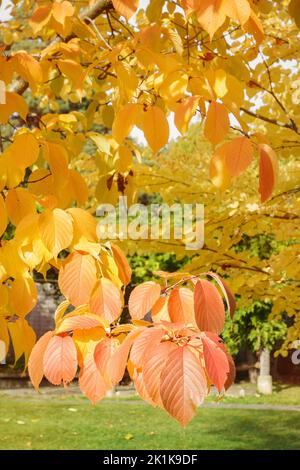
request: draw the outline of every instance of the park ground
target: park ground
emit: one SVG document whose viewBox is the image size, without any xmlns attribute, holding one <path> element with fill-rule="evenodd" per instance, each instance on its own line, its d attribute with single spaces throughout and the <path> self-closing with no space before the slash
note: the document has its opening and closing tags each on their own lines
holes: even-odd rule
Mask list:
<svg viewBox="0 0 300 470">
<path fill-rule="evenodd" d="M 300 449 L 300 386 L 276 386 L 273 395 L 269 397 L 258 396 L 248 385 L 244 387 L 238 386 L 219 403 L 212 397 L 207 400 L 205 405 L 199 408 L 193 421 L 184 429 L 165 413 L 158 409 L 154 409 L 140 400 L 137 396 L 129 393 L 118 393 L 93 406 L 73 388 L 66 392 L 61 389 L 45 389 L 39 394 L 27 389 L 15 390 L 4 390 L 0 392 L 0 449 L 165 449 Z"/>
</svg>

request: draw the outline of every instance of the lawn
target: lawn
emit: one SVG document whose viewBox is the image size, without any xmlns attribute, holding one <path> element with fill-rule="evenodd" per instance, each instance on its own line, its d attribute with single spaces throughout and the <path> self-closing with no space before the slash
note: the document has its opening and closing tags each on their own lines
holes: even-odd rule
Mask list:
<svg viewBox="0 0 300 470">
<path fill-rule="evenodd" d="M 154 409 L 144 403 L 121 399 L 105 400 L 94 407 L 80 396 L 64 395 L 56 397 L 38 396 L 11 396 L 3 394 L 0 397 L 0 449 L 169 449 L 300 449 L 300 412 L 287 411 L 226 409 L 218 408 L 199 408 L 195 418 L 186 429 L 182 429 L 176 422 L 159 409 Z"/>
</svg>

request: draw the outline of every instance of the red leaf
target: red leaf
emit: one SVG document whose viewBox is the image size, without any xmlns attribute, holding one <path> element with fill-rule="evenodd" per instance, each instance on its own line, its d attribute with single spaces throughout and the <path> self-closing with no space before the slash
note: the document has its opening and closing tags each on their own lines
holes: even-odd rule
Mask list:
<svg viewBox="0 0 300 470">
<path fill-rule="evenodd" d="M 218 334 L 223 330 L 225 321 L 225 311 L 222 299 L 217 289 L 213 284 L 206 280 L 199 280 L 196 285 L 194 293 L 195 307 L 195 315 L 197 324 L 200 330 L 214 332 Z"/>
<path fill-rule="evenodd" d="M 43 360 L 44 374 L 51 384 L 58 385 L 63 381 L 64 384 L 71 382 L 75 376 L 77 369 L 77 355 L 76 348 L 72 339 L 70 336 L 53 336 L 50 340 L 46 348 Z"/>
<path fill-rule="evenodd" d="M 128 305 L 131 317 L 136 320 L 144 317 L 151 309 L 160 296 L 161 290 L 160 285 L 152 281 L 147 282 L 143 283 L 138 286 L 134 288 L 130 296 Z"/>
<path fill-rule="evenodd" d="M 207 275 L 208 275 L 215 279 L 218 284 L 220 287 L 225 298 L 229 312 L 231 318 L 233 318 L 234 313 L 236 309 L 236 303 L 235 298 L 228 284 L 222 277 L 217 274 L 212 272 L 208 272 Z"/>
<path fill-rule="evenodd" d="M 207 392 L 207 388 L 206 379 L 200 361 L 192 351 L 186 346 L 182 347 L 178 347 L 168 355 L 167 364 L 161 375 L 160 393 L 163 405 L 167 412 L 171 414 L 176 419 L 185 427 L 193 417 L 197 407 L 203 402 Z"/>
<path fill-rule="evenodd" d="M 270 146 L 266 144 L 260 144 L 259 147 L 260 162 L 259 163 L 259 191 L 261 195 L 261 202 L 265 202 L 271 195 L 276 182 L 276 180 L 278 169 L 278 163 L 276 154 Z"/>
<path fill-rule="evenodd" d="M 202 341 L 205 364 L 208 376 L 219 392 L 222 390 L 227 379 L 229 372 L 229 364 L 227 356 L 223 350 L 213 341 L 204 333 L 201 336 Z"/>
</svg>

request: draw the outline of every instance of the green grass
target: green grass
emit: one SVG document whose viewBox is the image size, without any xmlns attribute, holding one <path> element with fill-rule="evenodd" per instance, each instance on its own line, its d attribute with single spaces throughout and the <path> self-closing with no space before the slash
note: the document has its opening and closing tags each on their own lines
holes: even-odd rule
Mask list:
<svg viewBox="0 0 300 470">
<path fill-rule="evenodd" d="M 59 397 L 35 396 L 21 397 L 2 394 L 0 398 L 0 449 L 169 449 L 298 449 L 300 440 L 300 412 L 287 412 L 268 410 L 212 409 L 199 408 L 195 418 L 186 429 L 182 429 L 175 421 L 162 411 L 146 405 L 122 400 L 105 400 L 94 407 L 80 396 L 63 395 Z"/>
</svg>

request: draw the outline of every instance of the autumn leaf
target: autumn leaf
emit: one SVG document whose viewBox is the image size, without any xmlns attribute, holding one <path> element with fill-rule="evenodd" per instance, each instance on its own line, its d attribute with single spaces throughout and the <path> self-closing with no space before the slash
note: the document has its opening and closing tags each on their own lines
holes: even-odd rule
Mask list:
<svg viewBox="0 0 300 470">
<path fill-rule="evenodd" d="M 82 254 L 78 252 L 71 253 L 64 263 L 62 268 L 60 271 L 58 280 L 60 289 L 67 299 L 75 306 L 82 305 L 88 303 L 94 287 L 96 283 L 96 268 L 95 261 L 91 255 L 87 254 Z"/>
<path fill-rule="evenodd" d="M 115 9 L 118 13 L 126 18 L 128 21 L 135 12 L 138 7 L 139 1 L 137 0 L 112 0 L 113 5 Z"/>
<path fill-rule="evenodd" d="M 130 296 L 128 305 L 130 314 L 133 319 L 140 319 L 144 317 L 151 309 L 160 296 L 161 290 L 160 285 L 152 281 L 148 281 L 139 285 L 140 286 L 135 287 Z"/>
<path fill-rule="evenodd" d="M 121 144 L 131 131 L 134 125 L 136 124 L 137 116 L 139 109 L 137 105 L 132 103 L 128 103 L 119 110 L 113 122 L 112 130 L 112 134 L 115 140 L 120 144 Z"/>
<path fill-rule="evenodd" d="M 172 322 L 176 323 L 195 324 L 194 303 L 194 299 L 193 292 L 187 288 L 183 287 L 181 288 L 174 288 L 172 291 L 168 300 L 168 310 L 170 318 Z"/>
<path fill-rule="evenodd" d="M 266 144 L 261 144 L 259 147 L 259 154 L 260 158 L 259 163 L 259 190 L 261 197 L 261 202 L 265 202 L 268 198 L 269 199 L 273 191 L 276 182 L 278 170 L 278 163 L 276 154 L 272 148 Z"/>
<path fill-rule="evenodd" d="M 89 352 L 84 359 L 83 366 L 80 372 L 79 379 L 79 386 L 81 391 L 88 397 L 90 401 L 94 404 L 105 396 L 110 387 L 102 375 L 99 371 L 96 365 L 94 357 L 95 345 L 92 345 Z"/>
<path fill-rule="evenodd" d="M 53 335 L 53 331 L 48 331 L 40 338 L 34 346 L 30 355 L 28 365 L 28 371 L 30 379 L 35 389 L 38 390 L 40 384 L 42 380 L 44 374 L 43 369 L 43 360 L 45 351 L 49 342 Z"/>
<path fill-rule="evenodd" d="M 72 381 L 75 376 L 77 369 L 77 352 L 73 341 L 70 336 L 53 336 L 48 343 L 44 354 L 43 363 L 44 375 L 53 385 L 60 385 L 62 381 L 65 386 Z"/>
<path fill-rule="evenodd" d="M 1 194 L 0 196 L 0 236 L 3 234 L 6 229 L 8 222 L 6 206 L 3 198 Z"/>
<path fill-rule="evenodd" d="M 208 376 L 220 393 L 225 384 L 229 373 L 229 366 L 227 357 L 223 350 L 204 333 L 201 334 L 201 338 L 203 346 L 203 351 L 206 371 Z"/>
<path fill-rule="evenodd" d="M 209 331 L 220 334 L 224 327 L 225 319 L 225 312 L 223 303 L 217 288 L 210 282 L 206 280 L 199 280 L 196 284 L 194 292 L 195 316 L 197 324 L 200 330 L 205 331 Z"/>
<path fill-rule="evenodd" d="M 122 308 L 122 303 L 119 290 L 113 283 L 112 281 L 108 279 L 103 277 L 98 281 L 91 297 L 90 303 L 90 307 L 91 311 L 97 314 L 101 317 L 108 321 L 108 323 L 112 323 L 119 318 Z"/>
<path fill-rule="evenodd" d="M 222 145 L 222 147 L 218 148 L 218 152 L 221 152 L 224 156 L 225 165 L 226 165 L 229 171 L 230 175 L 235 177 L 238 176 L 245 171 L 246 168 L 251 164 L 253 155 L 253 146 L 251 142 L 248 138 L 244 137 L 237 137 L 231 141 Z"/>
<path fill-rule="evenodd" d="M 199 98 L 198 96 L 192 96 L 185 99 L 176 109 L 174 117 L 174 121 L 176 126 L 178 130 L 181 134 L 185 134 L 188 128 L 190 121 L 194 115 L 198 106 Z"/>
<path fill-rule="evenodd" d="M 6 91 L 5 98 L 5 103 L 0 103 L 0 124 L 6 124 L 9 118 L 13 113 L 17 113 L 25 120 L 29 110 L 26 102 L 23 97 L 14 92 L 10 92 Z"/>
<path fill-rule="evenodd" d="M 142 129 L 144 133 L 146 139 L 153 152 L 156 153 L 163 147 L 167 144 L 169 136 L 169 127 L 167 119 L 163 111 L 157 106 L 150 106 L 147 110 L 143 112 L 142 119 Z"/>
<path fill-rule="evenodd" d="M 207 387 L 204 372 L 201 366 L 200 360 L 196 356 L 187 346 L 182 347 L 178 347 L 170 352 L 167 358 L 166 365 L 161 374 L 160 385 L 160 393 L 163 405 L 167 412 L 171 414 L 182 426 L 186 426 L 193 417 L 197 407 L 203 402 L 207 392 Z"/>
<path fill-rule="evenodd" d="M 173 351 L 177 349 L 177 347 L 175 343 L 167 341 L 154 346 L 150 348 L 148 352 L 144 362 L 143 373 L 143 378 L 146 390 L 154 403 L 162 407 L 162 403 L 160 393 L 160 383 L 161 375 L 166 365 L 169 354 Z"/>
<path fill-rule="evenodd" d="M 72 240 L 73 236 L 73 230 L 72 221 L 71 217 L 67 213 L 60 209 L 57 208 L 52 211 L 47 209 L 40 215 L 39 222 L 39 227 L 42 241 L 50 252 L 52 253 L 55 259 L 61 251 L 69 246 Z"/>
<path fill-rule="evenodd" d="M 208 140 L 215 145 L 222 141 L 225 137 L 229 131 L 229 119 L 227 110 L 224 105 L 214 101 L 213 100 L 210 104 L 207 114 L 204 127 L 204 134 Z"/>
</svg>

